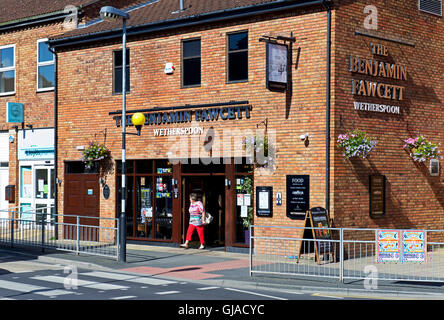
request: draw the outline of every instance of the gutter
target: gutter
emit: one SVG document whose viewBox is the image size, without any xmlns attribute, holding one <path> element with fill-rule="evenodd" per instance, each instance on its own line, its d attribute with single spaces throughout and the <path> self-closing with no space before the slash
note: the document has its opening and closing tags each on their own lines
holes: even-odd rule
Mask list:
<svg viewBox="0 0 444 320">
<path fill-rule="evenodd" d="M 48 14 L 42 15 L 11 21 L 7 22 L 3 24 L 0 24 L 0 32 L 8 31 L 14 29 L 24 27 L 32 26 L 38 24 L 64 19 L 70 15 L 70 14 L 63 11 L 59 11 Z"/>
<path fill-rule="evenodd" d="M 325 183 L 326 187 L 325 192 L 325 208 L 330 214 L 330 155 L 331 133 L 331 115 L 330 117 L 331 109 L 331 4 L 324 0 L 323 4 L 327 10 L 327 41 L 326 46 L 327 50 L 326 63 L 326 161 L 325 165 L 326 169 L 326 179 Z"/>
<path fill-rule="evenodd" d="M 292 9 L 318 5 L 322 5 L 331 1 L 321 0 L 316 0 L 305 2 L 294 3 L 294 0 L 284 0 L 276 2 L 239 8 L 235 8 L 176 19 L 172 19 L 164 21 L 150 23 L 136 26 L 128 27 L 127 32 L 128 36 L 132 36 L 180 28 L 201 25 L 207 23 L 223 22 L 227 20 L 244 18 L 257 15 L 277 12 Z M 49 45 L 55 49 L 68 46 L 80 45 L 96 41 L 102 41 L 120 38 L 122 33 L 122 28 L 117 29 L 101 31 L 91 34 L 86 34 L 58 39 L 49 40 Z"/>
</svg>

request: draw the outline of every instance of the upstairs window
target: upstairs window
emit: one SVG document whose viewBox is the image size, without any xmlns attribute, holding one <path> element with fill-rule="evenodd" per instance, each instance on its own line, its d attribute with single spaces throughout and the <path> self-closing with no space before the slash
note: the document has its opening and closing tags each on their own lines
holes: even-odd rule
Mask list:
<svg viewBox="0 0 444 320">
<path fill-rule="evenodd" d="M 44 91 L 53 90 L 55 86 L 55 65 L 54 54 L 50 51 L 47 42 L 46 44 L 47 39 L 42 39 L 37 42 L 37 52 L 38 50 L 37 59 L 37 91 Z"/>
<path fill-rule="evenodd" d="M 0 47 L 0 95 L 15 94 L 15 45 L 9 45 L 7 46 Z"/>
<path fill-rule="evenodd" d="M 439 16 L 442 16 L 442 0 L 419 0 L 419 10 L 425 12 Z"/>
<path fill-rule="evenodd" d="M 201 39 L 195 39 L 193 40 L 187 40 L 182 42 L 182 87 L 193 86 L 200 86 L 201 82 Z"/>
<path fill-rule="evenodd" d="M 228 82 L 248 81 L 248 32 L 239 32 L 239 33 L 228 34 Z"/>
<path fill-rule="evenodd" d="M 119 51 L 114 51 L 113 63 L 114 67 L 113 78 L 113 94 L 122 94 L 122 79 L 123 71 L 122 67 L 123 59 L 122 50 L 117 50 Z M 126 51 L 126 93 L 130 93 L 130 52 L 128 48 Z"/>
</svg>

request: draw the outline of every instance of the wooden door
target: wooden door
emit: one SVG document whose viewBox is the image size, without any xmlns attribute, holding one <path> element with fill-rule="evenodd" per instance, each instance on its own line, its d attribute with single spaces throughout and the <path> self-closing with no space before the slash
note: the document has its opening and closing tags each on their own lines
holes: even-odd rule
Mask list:
<svg viewBox="0 0 444 320">
<path fill-rule="evenodd" d="M 100 190 L 99 185 L 99 174 L 65 174 L 64 201 L 64 215 L 67 216 L 72 215 L 81 216 L 79 220 L 80 225 L 86 226 L 79 229 L 80 240 L 91 241 L 99 241 L 99 232 L 98 228 L 92 228 L 87 226 L 99 226 L 99 217 L 100 213 L 99 206 L 99 194 Z M 73 226 L 68 226 L 64 225 L 64 239 L 77 239 L 77 229 Z M 78 220 L 74 217 L 64 217 L 64 223 L 76 224 Z"/>
</svg>

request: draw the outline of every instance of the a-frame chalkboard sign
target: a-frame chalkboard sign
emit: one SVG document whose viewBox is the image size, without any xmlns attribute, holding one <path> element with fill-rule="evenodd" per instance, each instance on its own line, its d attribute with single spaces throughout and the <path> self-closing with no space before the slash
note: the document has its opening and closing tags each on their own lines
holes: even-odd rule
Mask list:
<svg viewBox="0 0 444 320">
<path fill-rule="evenodd" d="M 315 207 L 306 212 L 305 219 L 304 228 L 312 228 L 312 235 L 314 240 L 315 258 L 317 263 L 320 263 L 320 258 L 321 254 L 325 259 L 327 255 L 331 255 L 333 260 L 335 259 L 334 251 L 332 247 L 332 241 L 331 243 L 332 237 L 330 227 L 330 221 L 328 212 L 326 209 L 319 207 Z M 302 244 L 303 238 L 300 242 L 299 256 L 297 261 L 298 263 L 301 254 Z"/>
</svg>

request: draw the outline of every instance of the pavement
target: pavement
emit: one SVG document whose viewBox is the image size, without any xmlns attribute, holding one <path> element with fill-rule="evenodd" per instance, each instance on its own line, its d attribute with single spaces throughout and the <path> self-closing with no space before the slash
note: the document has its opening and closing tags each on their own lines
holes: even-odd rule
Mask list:
<svg viewBox="0 0 444 320">
<path fill-rule="evenodd" d="M 274 291 L 296 291 L 304 293 L 326 293 L 352 297 L 399 299 L 444 299 L 444 283 L 430 282 L 379 281 L 370 289 L 366 289 L 365 280 L 353 280 L 345 279 L 342 284 L 338 279 L 289 275 L 254 274 L 250 277 L 249 268 L 249 254 L 245 253 L 226 252 L 224 248 L 208 248 L 201 250 L 192 248 L 184 249 L 169 245 L 141 244 L 128 244 L 127 245 L 127 257 L 126 262 L 120 262 L 108 257 L 94 256 L 82 254 L 78 255 L 68 252 L 45 249 L 45 251 L 25 249 L 14 249 L 27 257 L 43 263 L 63 265 L 89 269 L 119 272 L 193 282 L 209 285 L 232 287 L 242 289 L 264 289 Z M 1 247 L 2 250 L 13 250 L 6 247 Z"/>
</svg>

